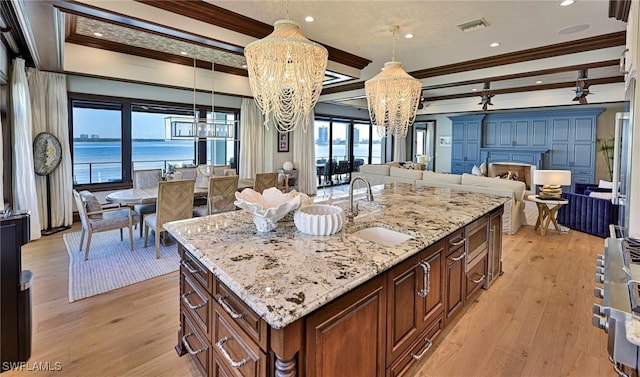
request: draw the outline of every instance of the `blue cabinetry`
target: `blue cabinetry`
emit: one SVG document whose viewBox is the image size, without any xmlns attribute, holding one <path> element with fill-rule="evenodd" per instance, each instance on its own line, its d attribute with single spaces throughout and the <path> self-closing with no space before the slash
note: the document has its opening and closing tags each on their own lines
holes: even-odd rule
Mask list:
<svg viewBox="0 0 640 377">
<path fill-rule="evenodd" d="M 605 109 L 599 108 L 573 108 L 569 110 L 561 110 L 502 113 L 491 113 L 487 115 L 450 117 L 452 121 L 452 173 L 470 172 L 473 165 L 481 163 L 488 159 L 491 162 L 519 162 L 532 164 L 541 169 L 571 170 L 573 183 L 593 183 L 595 179 L 596 139 L 597 116 Z M 476 130 L 477 123 L 482 125 Z"/>
<path fill-rule="evenodd" d="M 451 172 L 457 174 L 470 173 L 474 164 L 480 166 L 480 156 L 482 121 L 485 115 L 466 115 L 464 116 L 449 117 L 452 121 L 452 131 L 451 154 L 452 158 L 451 163 Z"/>
</svg>

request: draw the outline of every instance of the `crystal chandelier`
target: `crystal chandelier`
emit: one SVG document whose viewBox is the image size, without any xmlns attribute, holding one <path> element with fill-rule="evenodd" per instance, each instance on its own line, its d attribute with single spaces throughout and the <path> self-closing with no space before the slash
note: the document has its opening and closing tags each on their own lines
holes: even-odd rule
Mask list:
<svg viewBox="0 0 640 377">
<path fill-rule="evenodd" d="M 307 39 L 301 32 L 300 25 L 288 19 L 288 14 L 287 19 L 276 21 L 274 25 L 274 32 L 262 39 L 248 44 L 245 49 L 245 54 L 250 85 L 255 101 L 265 117 L 264 125 L 268 130 L 271 115 L 273 117 L 277 131 L 282 132 L 289 132 L 295 129 L 298 124 L 302 123 L 303 131 L 307 131 L 308 118 L 320 95 L 328 58 L 328 52 L 324 47 Z"/>
<path fill-rule="evenodd" d="M 409 126 L 413 124 L 421 95 L 422 83 L 405 72 L 400 61 L 395 61 L 395 34 L 398 30 L 399 26 L 393 26 L 389 29 L 393 33 L 392 44 L 392 61 L 385 63 L 384 70 L 371 79 L 365 82 L 365 92 L 371 121 L 377 127 L 379 137 L 385 137 L 392 135 L 398 138 L 406 137 Z"/>
</svg>

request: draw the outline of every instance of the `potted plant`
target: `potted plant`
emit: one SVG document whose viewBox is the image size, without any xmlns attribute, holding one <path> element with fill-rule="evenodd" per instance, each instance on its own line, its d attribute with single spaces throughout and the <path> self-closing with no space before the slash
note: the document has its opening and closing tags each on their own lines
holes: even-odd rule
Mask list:
<svg viewBox="0 0 640 377">
<path fill-rule="evenodd" d="M 597 138 L 596 143 L 597 143 L 598 151 L 603 153 L 609 174 L 610 180 L 614 179 L 613 178 L 613 170 L 614 148 L 614 141 L 613 137 L 609 138 L 610 139 L 605 139 Z"/>
</svg>

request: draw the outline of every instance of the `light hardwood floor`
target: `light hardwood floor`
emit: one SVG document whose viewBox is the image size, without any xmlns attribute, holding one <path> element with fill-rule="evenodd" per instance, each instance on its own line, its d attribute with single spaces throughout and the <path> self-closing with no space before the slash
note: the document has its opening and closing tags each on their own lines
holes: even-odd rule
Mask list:
<svg viewBox="0 0 640 377">
<path fill-rule="evenodd" d="M 605 333 L 591 326 L 591 304 L 596 301 L 593 296 L 595 259 L 597 253 L 603 253 L 603 239 L 573 231 L 559 235 L 552 231 L 541 237 L 529 226 L 524 226 L 515 236 L 504 235 L 504 273 L 489 290 L 482 290 L 467 306 L 464 313 L 436 342 L 428 357 L 409 374 L 415 377 L 438 376 L 615 376 L 607 358 Z M 58 372 L 11 371 L 3 373 L 2 377 L 23 376 L 199 376 L 195 366 L 187 357 L 179 358 L 174 350 L 177 341 L 179 296 L 178 272 L 173 273 L 72 303 L 68 303 L 68 259 L 60 233 L 28 244 L 23 249 L 23 268 L 32 270 L 35 276 L 32 289 L 33 311 L 33 347 L 30 363 L 39 362 L 61 363 L 62 370 Z M 71 231 L 79 230 L 77 224 Z"/>
</svg>

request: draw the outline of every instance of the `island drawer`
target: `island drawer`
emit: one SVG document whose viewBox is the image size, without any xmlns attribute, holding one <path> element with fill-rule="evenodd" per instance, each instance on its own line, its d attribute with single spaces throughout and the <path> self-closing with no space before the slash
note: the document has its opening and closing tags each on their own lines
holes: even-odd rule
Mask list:
<svg viewBox="0 0 640 377">
<path fill-rule="evenodd" d="M 268 357 L 252 339 L 248 337 L 235 321 L 231 320 L 224 309 L 218 304 L 214 302 L 214 332 L 212 341 L 214 352 L 215 363 L 221 364 L 222 368 L 212 365 L 212 370 L 221 369 L 233 376 L 254 377 L 267 375 Z"/>
<path fill-rule="evenodd" d="M 250 338 L 259 345 L 262 350 L 267 351 L 267 333 L 268 327 L 265 321 L 263 320 L 228 288 L 222 283 L 215 279 L 215 300 L 228 319 L 239 325 Z"/>
<path fill-rule="evenodd" d="M 412 366 L 417 362 L 427 357 L 429 349 L 431 348 L 434 340 L 441 332 L 444 327 L 444 318 L 442 314 L 435 320 L 433 322 L 423 334 L 419 336 L 417 340 L 408 350 L 403 353 L 391 367 L 387 368 L 386 377 L 399 377 L 405 375 Z"/>
<path fill-rule="evenodd" d="M 475 259 L 488 250 L 489 236 L 489 217 L 485 216 L 466 227 L 466 235 L 468 247 L 467 261 L 471 264 Z"/>
<path fill-rule="evenodd" d="M 180 315 L 182 333 L 181 334 L 181 346 L 185 351 L 191 355 L 197 366 L 201 371 L 204 376 L 208 375 L 209 368 L 213 351 L 212 348 L 194 324 L 192 318 L 183 310 L 181 310 Z"/>
<path fill-rule="evenodd" d="M 474 293 L 483 285 L 486 280 L 487 272 L 487 257 L 485 253 L 485 256 L 481 258 L 477 258 L 477 261 L 474 261 L 473 265 L 471 265 L 467 272 L 466 279 L 466 297 L 468 298 Z"/>
<path fill-rule="evenodd" d="M 193 281 L 190 274 L 182 268 L 180 277 L 182 310 L 189 312 L 194 321 L 199 327 L 201 331 L 205 334 L 208 340 L 211 336 L 212 332 L 211 325 L 211 310 L 212 312 L 211 296 L 201 288 L 199 284 Z"/>
<path fill-rule="evenodd" d="M 179 243 L 179 248 L 181 259 L 180 263 L 181 267 L 181 271 L 185 271 L 196 281 L 201 284 L 204 289 L 209 293 L 213 293 L 213 274 L 200 262 Z"/>
</svg>

